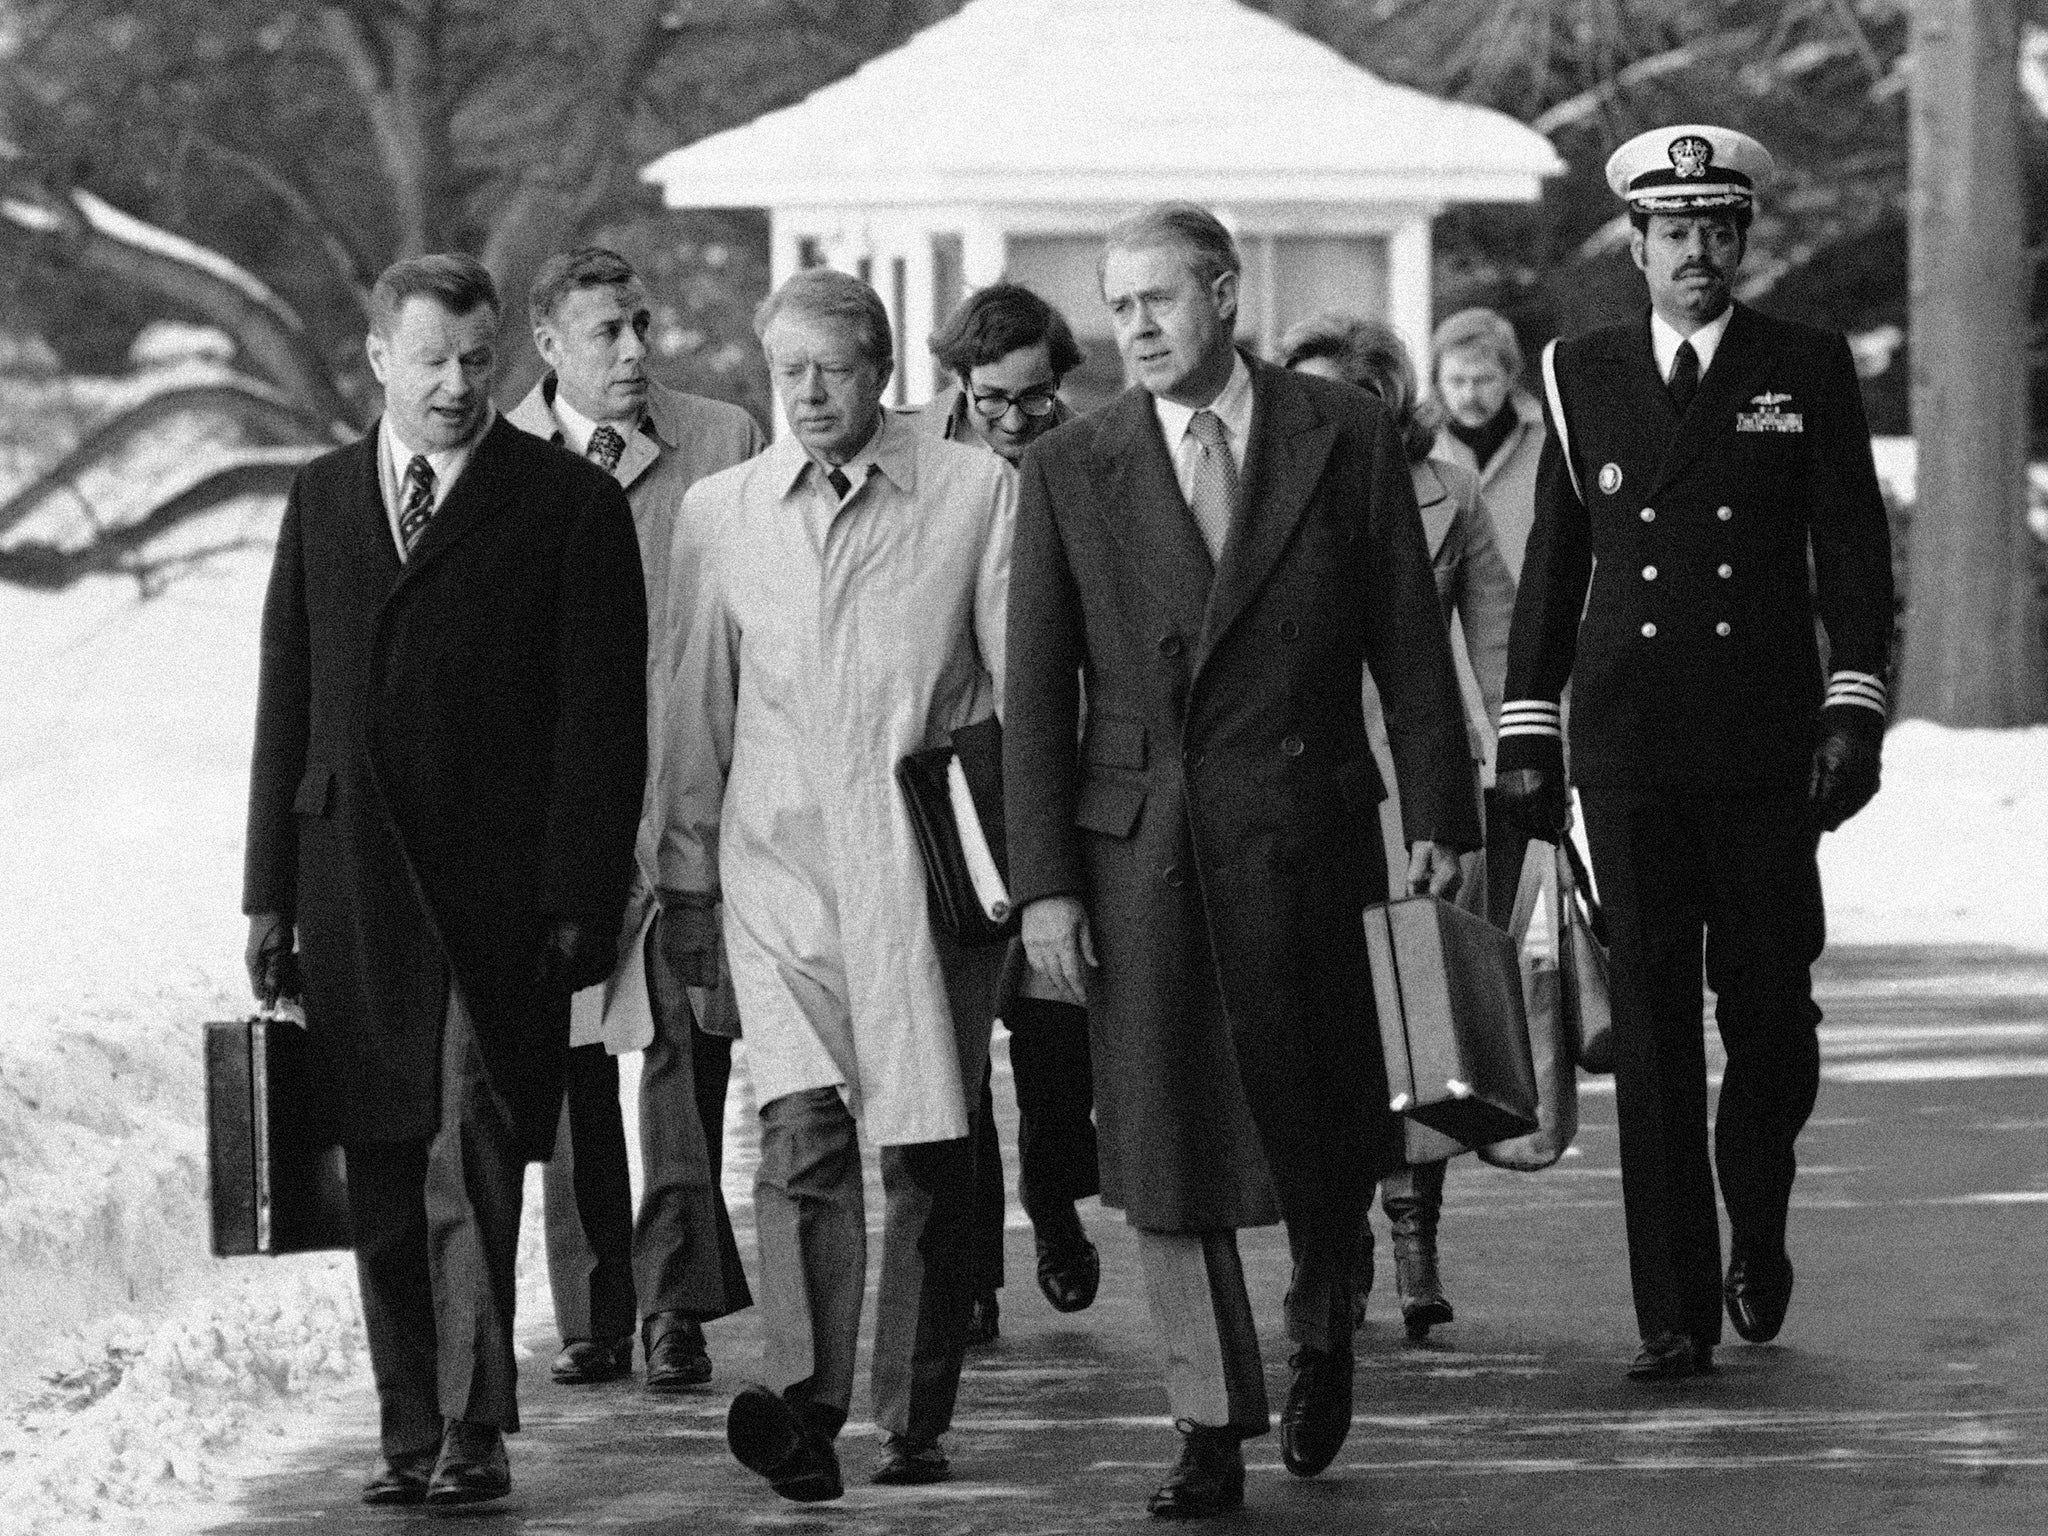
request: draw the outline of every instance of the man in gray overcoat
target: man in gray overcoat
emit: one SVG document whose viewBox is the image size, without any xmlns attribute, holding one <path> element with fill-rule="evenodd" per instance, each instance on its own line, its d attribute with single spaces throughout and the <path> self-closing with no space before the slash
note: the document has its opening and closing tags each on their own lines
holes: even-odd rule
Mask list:
<svg viewBox="0 0 2048 1536">
<path fill-rule="evenodd" d="M 1134 386 L 1102 411 L 1049 433 L 1024 455 L 1011 596 L 1005 763 L 1011 884 L 1032 964 L 1090 1007 L 1103 1196 L 1135 1226 L 1173 1414 L 1185 1433 L 1180 1462 L 1150 1502 L 1155 1515 L 1202 1517 L 1242 1503 L 1242 1438 L 1266 1432 L 1269 1414 L 1234 1229 L 1285 1220 L 1295 1267 L 1285 1312 L 1295 1374 L 1282 1421 L 1282 1458 L 1300 1476 L 1326 1467 L 1348 1431 L 1351 1405 L 1351 1255 L 1371 1183 L 1402 1160 L 1370 998 L 1360 911 L 1387 893 L 1376 808 L 1383 794 L 1361 717 L 1361 670 L 1369 664 L 1387 708 L 1414 888 L 1446 893 L 1479 837 L 1464 717 L 1406 461 L 1383 409 L 1361 389 L 1248 362 L 1232 346 L 1240 264 L 1230 236 L 1205 209 L 1168 203 L 1133 216 L 1111 231 L 1102 268 L 1104 297 Z"/>
</svg>

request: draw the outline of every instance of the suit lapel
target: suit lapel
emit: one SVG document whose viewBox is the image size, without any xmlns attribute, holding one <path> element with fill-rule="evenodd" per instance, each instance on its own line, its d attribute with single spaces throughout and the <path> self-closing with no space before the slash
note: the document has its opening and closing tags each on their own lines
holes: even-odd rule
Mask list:
<svg viewBox="0 0 2048 1536">
<path fill-rule="evenodd" d="M 447 550 L 491 516 L 503 502 L 499 490 L 505 441 L 500 435 L 520 431 L 500 416 L 477 444 L 453 489 L 433 517 L 403 567 L 398 585 L 402 588 Z"/>
<path fill-rule="evenodd" d="M 351 490 L 342 511 L 350 553 L 363 571 L 374 574 L 376 592 L 387 593 L 400 575 L 401 565 L 381 484 L 379 457 L 382 451 L 381 421 L 374 423 L 353 448 L 355 458 L 345 471 Z"/>
<path fill-rule="evenodd" d="M 1659 492 L 1731 428 L 1735 411 L 1772 360 L 1772 350 L 1754 313 L 1737 304 L 1725 334 L 1690 406 L 1671 437 L 1653 487 Z"/>
<path fill-rule="evenodd" d="M 613 473 L 615 478 L 622 488 L 629 488 L 659 457 L 660 445 L 644 426 L 636 426 L 627 438 L 621 457 Z"/>
<path fill-rule="evenodd" d="M 1201 627 L 1204 599 L 1213 583 L 1213 565 L 1179 487 L 1149 393 L 1132 387 L 1105 409 L 1094 447 L 1106 520 L 1126 559 L 1182 632 L 1192 635 Z"/>
<path fill-rule="evenodd" d="M 1281 369 L 1252 361 L 1253 405 L 1240 506 L 1209 596 L 1196 667 L 1210 654 L 1270 576 L 1305 513 L 1336 438 L 1336 428 L 1322 419 L 1304 390 Z"/>
</svg>

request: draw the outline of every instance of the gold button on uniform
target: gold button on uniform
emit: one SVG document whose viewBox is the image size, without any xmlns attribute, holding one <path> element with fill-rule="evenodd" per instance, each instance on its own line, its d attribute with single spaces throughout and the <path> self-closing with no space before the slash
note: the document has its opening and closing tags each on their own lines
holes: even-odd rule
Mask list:
<svg viewBox="0 0 2048 1536">
<path fill-rule="evenodd" d="M 1658 575 L 1658 570 L 1654 565 L 1644 566 L 1642 573 L 1643 579 L 1647 581 L 1654 581 Z"/>
<path fill-rule="evenodd" d="M 1725 637 L 1731 633 L 1731 625 L 1726 621 L 1721 621 L 1715 625 L 1715 631 L 1718 636 Z"/>
<path fill-rule="evenodd" d="M 1732 566 L 1728 564 L 1724 563 L 1718 567 L 1717 572 L 1718 576 L 1723 579 L 1729 579 L 1732 575 Z"/>
<path fill-rule="evenodd" d="M 1654 509 L 1645 507 L 1640 514 L 1641 520 L 1647 523 L 1656 521 L 1656 513 Z"/>
<path fill-rule="evenodd" d="M 1731 508 L 1726 506 L 1722 506 L 1717 509 L 1716 514 L 1717 518 L 1722 521 L 1728 521 L 1732 519 L 1733 513 Z"/>
<path fill-rule="evenodd" d="M 1641 627 L 1641 634 L 1646 638 L 1654 638 L 1657 632 L 1657 625 L 1653 622 L 1646 622 Z"/>
</svg>

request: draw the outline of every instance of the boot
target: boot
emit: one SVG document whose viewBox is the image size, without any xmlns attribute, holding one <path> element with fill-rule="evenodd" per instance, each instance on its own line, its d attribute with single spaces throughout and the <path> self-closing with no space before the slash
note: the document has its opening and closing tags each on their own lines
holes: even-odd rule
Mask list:
<svg viewBox="0 0 2048 1536">
<path fill-rule="evenodd" d="M 1454 1321 L 1454 1311 L 1443 1291 L 1438 1272 L 1436 1240 L 1446 1165 L 1442 1160 L 1402 1168 L 1382 1181 L 1382 1206 L 1391 1223 L 1398 1291 L 1405 1330 L 1412 1341 L 1424 1340 L 1433 1325 Z"/>
</svg>

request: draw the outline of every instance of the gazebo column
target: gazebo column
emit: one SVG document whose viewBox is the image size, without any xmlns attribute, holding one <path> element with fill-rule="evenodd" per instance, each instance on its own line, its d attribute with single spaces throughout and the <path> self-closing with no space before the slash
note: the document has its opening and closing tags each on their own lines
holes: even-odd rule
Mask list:
<svg viewBox="0 0 2048 1536">
<path fill-rule="evenodd" d="M 1419 374 L 1427 375 L 1433 306 L 1431 216 L 1420 211 L 1394 228 L 1388 240 L 1388 280 L 1389 320 L 1407 344 Z"/>
</svg>

